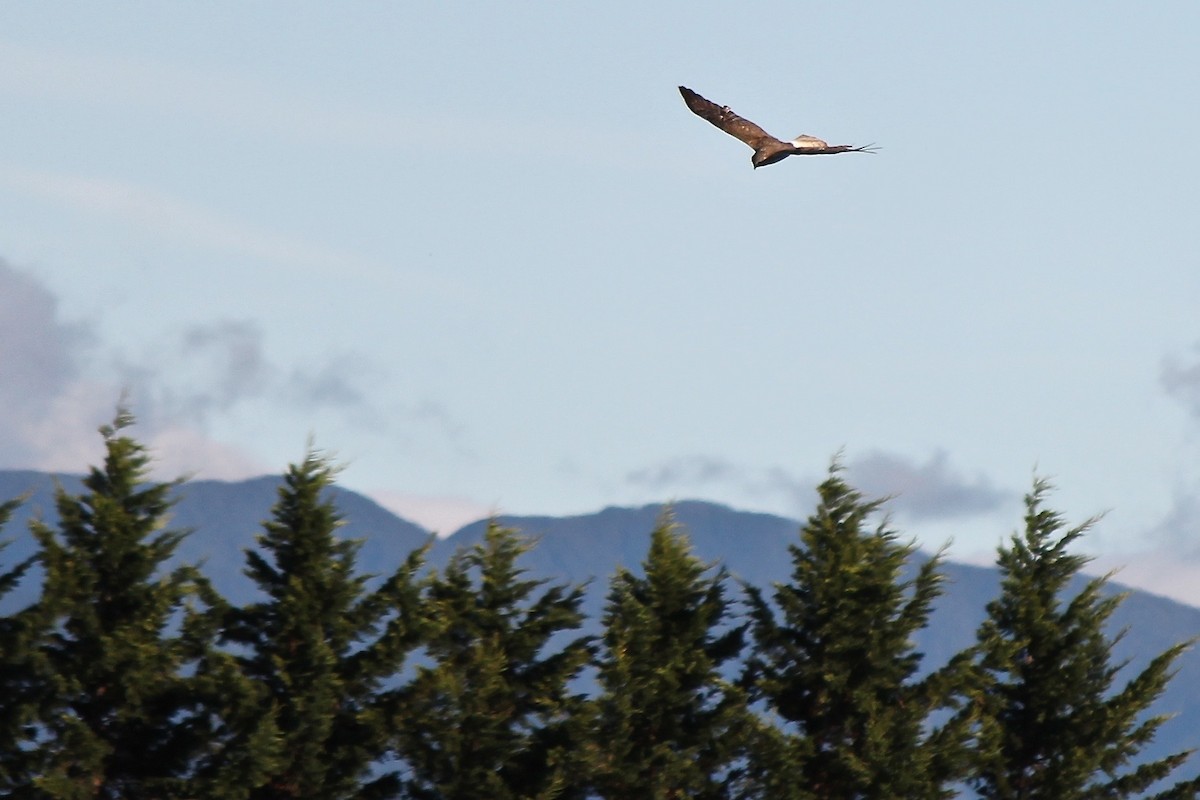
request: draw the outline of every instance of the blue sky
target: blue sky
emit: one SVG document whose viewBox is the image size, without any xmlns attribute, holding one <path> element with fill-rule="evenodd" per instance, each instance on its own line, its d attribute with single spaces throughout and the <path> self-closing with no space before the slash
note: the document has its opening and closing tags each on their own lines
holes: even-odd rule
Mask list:
<svg viewBox="0 0 1200 800">
<path fill-rule="evenodd" d="M 1128 564 L 1123 579 L 1185 597 L 1200 565 L 1200 268 L 1196 82 L 1200 5 L 1011 3 L 991 9 L 941 1 L 901 5 L 800 3 L 332 4 L 299 2 L 0 6 L 0 402 L 0 466 L 81 470 L 97 452 L 96 430 L 125 390 L 164 472 L 223 478 L 278 471 L 302 454 L 308 436 L 346 462 L 343 482 L 440 531 L 490 511 L 557 514 L 691 496 L 800 517 L 835 452 L 868 493 L 892 493 L 897 527 L 932 547 L 953 536 L 955 557 L 979 558 L 1019 524 L 1019 501 L 1035 470 L 1056 480 L 1055 504 L 1075 520 L 1110 510 L 1088 541 L 1103 566 Z M 884 148 L 878 155 L 794 159 L 754 172 L 749 149 L 689 113 L 674 88 L 683 83 L 787 138 L 799 133 Z"/>
</svg>

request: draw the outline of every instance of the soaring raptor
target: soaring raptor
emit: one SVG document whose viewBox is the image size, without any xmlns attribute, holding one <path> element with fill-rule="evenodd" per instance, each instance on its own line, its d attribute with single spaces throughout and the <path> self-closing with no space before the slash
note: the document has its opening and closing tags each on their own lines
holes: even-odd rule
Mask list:
<svg viewBox="0 0 1200 800">
<path fill-rule="evenodd" d="M 788 142 L 773 137 L 757 125 L 737 115 L 727 106 L 719 106 L 687 88 L 680 85 L 679 90 L 689 108 L 692 112 L 753 148 L 752 164 L 754 168 L 773 164 L 791 155 L 822 155 L 849 152 L 874 152 L 878 149 L 873 145 L 858 146 L 846 145 L 831 145 L 817 138 L 803 134 Z"/>
</svg>

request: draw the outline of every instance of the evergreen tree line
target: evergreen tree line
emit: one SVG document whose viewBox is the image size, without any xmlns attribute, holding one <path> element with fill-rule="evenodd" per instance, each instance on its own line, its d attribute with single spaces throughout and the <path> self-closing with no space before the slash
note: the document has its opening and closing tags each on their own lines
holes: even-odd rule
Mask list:
<svg viewBox="0 0 1200 800">
<path fill-rule="evenodd" d="M 168 527 L 173 485 L 148 480 L 148 453 L 125 429 L 133 422 L 124 411 L 104 429 L 105 460 L 86 475 L 81 493 L 56 492 L 57 524 L 30 523 L 38 554 L 0 571 L 0 597 L 40 568 L 42 588 L 36 603 L 0 618 L 0 795 L 17 798 L 212 798 L 246 800 L 411 798 L 421 800 L 762 798 L 768 800 L 935 798 L 1192 798 L 1200 791 L 1200 779 L 1175 776 L 1189 752 L 1150 762 L 1137 757 L 1165 719 L 1146 712 L 1170 679 L 1182 642 L 1125 680 L 1105 628 L 1121 597 L 1105 593 L 1102 577 L 1071 597 L 1067 587 L 1087 561 L 1070 550 L 1092 522 L 1072 527 L 1044 504 L 1049 486 L 1037 481 L 1026 499 L 1024 528 L 998 550 L 1002 584 L 971 647 L 929 672 L 913 642 L 943 589 L 941 553 L 908 572 L 915 551 L 834 468 L 819 488 L 819 502 L 790 549 L 792 576 L 773 587 L 738 586 L 722 568 L 699 561 L 668 515 L 659 520 L 640 571 L 621 569 L 611 578 L 599 636 L 581 635 L 583 587 L 529 577 L 518 564 L 530 542 L 493 523 L 479 545 L 459 550 L 442 569 L 431 569 L 418 549 L 392 574 L 369 579 L 356 564 L 357 543 L 337 538 L 338 513 L 327 497 L 336 470 L 317 452 L 287 470 L 270 519 L 246 557 L 246 573 L 261 591 L 256 602 L 237 607 L 218 594 L 196 566 L 165 567 L 184 534 Z M 581 675 L 595 682 L 594 692 L 579 692 Z M 0 505 L 0 525 L 20 501 Z"/>
</svg>

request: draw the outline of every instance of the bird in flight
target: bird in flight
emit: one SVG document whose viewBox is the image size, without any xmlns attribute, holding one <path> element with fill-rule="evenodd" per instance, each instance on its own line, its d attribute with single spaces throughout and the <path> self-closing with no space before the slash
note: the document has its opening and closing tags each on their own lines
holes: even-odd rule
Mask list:
<svg viewBox="0 0 1200 800">
<path fill-rule="evenodd" d="M 757 125 L 737 115 L 727 106 L 719 106 L 687 88 L 679 85 L 679 90 L 686 104 L 692 112 L 753 148 L 752 164 L 754 168 L 773 164 L 791 155 L 823 155 L 850 152 L 863 152 L 872 153 L 879 149 L 872 145 L 859 146 L 845 145 L 830 145 L 825 141 L 803 134 L 790 141 L 783 141 L 772 136 Z"/>
</svg>

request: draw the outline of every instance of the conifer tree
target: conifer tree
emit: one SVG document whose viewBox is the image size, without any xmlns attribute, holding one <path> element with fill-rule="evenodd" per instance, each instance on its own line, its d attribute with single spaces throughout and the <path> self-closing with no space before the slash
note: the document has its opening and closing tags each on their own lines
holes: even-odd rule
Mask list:
<svg viewBox="0 0 1200 800">
<path fill-rule="evenodd" d="M 39 737 L 30 754 L 37 759 L 38 776 L 30 784 L 13 789 L 13 797 L 127 800 L 197 796 L 191 780 L 199 757 L 218 745 L 208 739 L 208 710 L 198 705 L 190 673 L 196 669 L 196 642 L 179 632 L 193 613 L 188 603 L 195 590 L 195 570 L 189 567 L 165 568 L 185 533 L 166 529 L 173 485 L 147 481 L 148 457 L 142 445 L 121 432 L 134 420 L 121 409 L 112 425 L 101 428 L 106 450 L 103 466 L 90 469 L 79 496 L 57 489 L 58 530 L 38 521 L 30 526 L 40 545 L 39 559 L 44 569 L 43 592 L 33 611 L 48 625 L 37 646 L 40 670 L 47 689 L 37 720 Z"/>
<path fill-rule="evenodd" d="M 14 610 L 11 614 L 0 616 L 0 795 L 30 780 L 24 750 L 31 740 L 32 732 L 29 727 L 34 715 L 38 697 L 33 648 L 38 628 L 31 612 Z M 17 586 L 35 559 L 29 558 L 0 573 L 0 601 Z M 0 529 L 5 525 L 21 501 L 0 503 Z M 8 541 L 0 541 L 0 552 L 8 545 Z"/>
<path fill-rule="evenodd" d="M 189 613 L 182 628 L 183 640 L 194 658 L 195 666 L 186 684 L 196 709 L 204 711 L 186 722 L 197 751 L 190 772 L 186 796 L 198 800 L 250 800 L 277 772 L 283 760 L 283 744 L 268 687 L 247 675 L 237 655 L 216 646 L 231 611 L 228 601 L 219 595 L 204 576 L 195 574 L 195 591 L 207 606 L 202 613 Z"/>
<path fill-rule="evenodd" d="M 1168 775 L 1188 757 L 1187 751 L 1136 766 L 1131 763 L 1167 717 L 1146 715 L 1147 707 L 1163 692 L 1172 674 L 1172 665 L 1188 642 L 1169 648 L 1120 688 L 1114 682 L 1123 665 L 1112 661 L 1112 647 L 1120 635 L 1107 636 L 1104 627 L 1124 596 L 1105 592 L 1106 577 L 1091 579 L 1074 597 L 1068 597 L 1069 586 L 1089 559 L 1067 551 L 1096 520 L 1068 529 L 1061 516 L 1043 506 L 1049 483 L 1039 479 L 1026 497 L 1025 530 L 998 551 L 1002 582 L 1000 596 L 988 605 L 986 619 L 978 631 L 979 665 L 986 679 L 979 701 L 983 711 L 978 730 L 975 774 L 970 783 L 982 798 L 1052 798 L 1063 800 L 1136 797 Z M 1193 778 L 1162 790 L 1155 798 L 1192 798 L 1200 789 L 1200 782 Z"/>
<path fill-rule="evenodd" d="M 774 587 L 774 609 L 757 588 L 747 587 L 756 648 L 748 661 L 747 680 L 781 728 L 765 731 L 753 751 L 765 798 L 941 798 L 953 795 L 950 787 L 961 772 L 961 723 L 931 726 L 931 713 L 951 705 L 963 672 L 962 658 L 921 680 L 917 676 L 921 654 L 914 649 L 912 636 L 927 624 L 932 602 L 942 592 L 938 556 L 922 564 L 909 582 L 901 576 L 916 547 L 901 543 L 885 521 L 871 531 L 866 525 L 881 503 L 867 502 L 842 480 L 836 463 L 819 489 L 819 506 L 800 532 L 800 546 L 790 545 L 793 567 L 791 582 Z"/>
<path fill-rule="evenodd" d="M 302 463 L 292 466 L 285 475 L 272 516 L 258 540 L 259 550 L 247 550 L 247 572 L 265 596 L 263 601 L 229 612 L 224 638 L 246 651 L 241 659 L 245 672 L 267 689 L 259 714 L 275 716 L 280 738 L 280 756 L 264 784 L 249 795 L 255 800 L 370 798 L 394 796 L 399 786 L 396 772 L 376 767 L 389 754 L 396 699 L 394 678 L 402 670 L 406 655 L 420 642 L 419 589 L 414 576 L 423 563 L 424 549 L 418 550 L 376 588 L 368 588 L 369 576 L 356 571 L 357 541 L 339 539 L 336 532 L 342 521 L 328 493 L 336 473 L 326 459 L 310 451 Z"/>
<path fill-rule="evenodd" d="M 546 580 L 524 579 L 516 561 L 531 546 L 516 532 L 491 523 L 481 544 L 456 553 L 427 589 L 426 602 L 431 628 L 425 651 L 431 663 L 421 667 L 406 690 L 403 719 L 398 723 L 397 737 L 410 774 L 405 789 L 414 800 L 534 800 L 581 797 L 585 774 L 579 762 L 583 736 L 577 730 L 583 698 L 570 692 L 569 684 L 592 658 L 589 638 L 563 639 L 581 624 L 582 587 L 545 586 Z"/>
<path fill-rule="evenodd" d="M 742 692 L 722 678 L 721 667 L 741 653 L 744 626 L 732 626 L 724 586 L 725 570 L 714 571 L 693 555 L 686 537 L 665 514 L 654 530 L 641 578 L 622 568 L 613 578 L 604 619 L 603 649 L 598 664 L 599 685 L 592 751 L 595 755 L 592 785 L 601 798 L 644 798 L 648 800 L 720 800 L 735 796 L 736 769 L 751 722 Z"/>
</svg>

